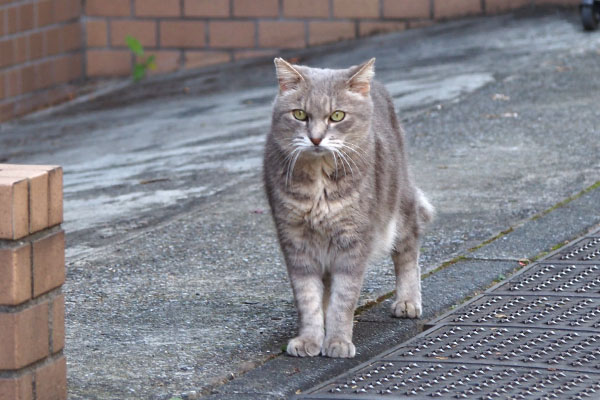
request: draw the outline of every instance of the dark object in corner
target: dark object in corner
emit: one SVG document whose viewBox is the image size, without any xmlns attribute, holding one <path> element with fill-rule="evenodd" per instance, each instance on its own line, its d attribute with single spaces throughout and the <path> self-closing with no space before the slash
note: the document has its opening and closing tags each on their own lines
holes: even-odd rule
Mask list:
<svg viewBox="0 0 600 400">
<path fill-rule="evenodd" d="M 600 18 L 600 0 L 582 0 L 580 7 L 581 18 L 582 20 L 583 28 L 588 31 L 592 31 L 597 29 Z"/>
</svg>

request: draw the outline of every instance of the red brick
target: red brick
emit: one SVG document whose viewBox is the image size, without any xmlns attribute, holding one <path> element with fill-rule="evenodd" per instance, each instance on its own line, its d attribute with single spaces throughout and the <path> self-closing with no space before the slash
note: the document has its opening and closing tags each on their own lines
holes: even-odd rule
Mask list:
<svg viewBox="0 0 600 400">
<path fill-rule="evenodd" d="M 33 378 L 31 374 L 24 374 L 14 378 L 0 378 L 0 400 L 33 400 Z"/>
<path fill-rule="evenodd" d="M 29 40 L 28 36 L 21 36 L 14 39 L 13 38 L 14 54 L 14 60 L 15 64 L 22 64 L 28 60 L 28 54 Z"/>
<path fill-rule="evenodd" d="M 375 18 L 379 17 L 379 0 L 333 0 L 333 13 L 334 17 L 345 18 Z"/>
<path fill-rule="evenodd" d="M 259 24 L 259 46 L 264 47 L 289 48 L 301 48 L 306 46 L 304 23 L 302 22 L 274 21 L 261 21 Z"/>
<path fill-rule="evenodd" d="M 530 0 L 486 0 L 486 13 L 493 13 L 502 12 L 522 7 L 529 5 L 533 2 Z"/>
<path fill-rule="evenodd" d="M 26 179 L 0 177 L 0 239 L 8 239 L 15 240 L 23 237 L 27 235 L 29 230 L 29 204 L 28 183 Z"/>
<path fill-rule="evenodd" d="M 0 104 L 0 122 L 9 120 L 15 116 L 15 102 L 9 102 L 11 103 Z M 2 224 L 0 222 L 0 230 Z"/>
<path fill-rule="evenodd" d="M 34 28 L 34 7 L 33 3 L 27 3 L 20 6 L 18 11 L 19 15 L 19 26 L 18 30 L 23 31 L 30 30 Z"/>
<path fill-rule="evenodd" d="M 30 35 L 29 38 L 29 60 L 36 60 L 41 58 L 45 56 L 44 49 L 44 36 L 42 32 L 38 32 Z"/>
<path fill-rule="evenodd" d="M 6 40 L 4 41 L 0 41 L 0 68 L 15 64 L 14 63 L 14 50 L 12 40 Z"/>
<path fill-rule="evenodd" d="M 6 73 L 8 86 L 6 90 L 7 90 L 8 97 L 13 97 L 19 95 L 23 93 L 21 89 L 21 68 L 16 68 L 11 70 Z"/>
<path fill-rule="evenodd" d="M 361 21 L 359 24 L 359 36 L 368 36 L 398 31 L 406 29 L 406 22 L 375 22 Z"/>
<path fill-rule="evenodd" d="M 48 306 L 48 302 L 43 302 L 19 312 L 9 313 L 0 313 L 0 370 L 12 370 L 19 369 L 43 358 L 49 355 Z"/>
<path fill-rule="evenodd" d="M 267 57 L 267 56 L 271 57 L 276 55 L 278 51 L 272 50 L 239 50 L 234 52 L 234 60 L 240 60 L 252 58 Z"/>
<path fill-rule="evenodd" d="M 64 231 L 59 231 L 45 236 L 32 242 L 33 249 L 32 253 L 33 275 L 33 296 L 36 297 L 62 285 L 65 279 L 65 254 L 64 256 L 65 242 Z"/>
<path fill-rule="evenodd" d="M 0 35 L 4 35 L 5 30 L 4 28 L 5 26 L 5 22 L 4 18 L 5 12 L 4 10 L 0 10 Z"/>
<path fill-rule="evenodd" d="M 0 276 L 2 276 L 2 280 L 0 280 L 0 305 L 17 305 L 31 298 L 31 246 L 27 243 L 15 248 L 10 248 L 0 249 Z"/>
<path fill-rule="evenodd" d="M 160 41 L 161 47 L 204 47 L 205 43 L 205 26 L 204 22 L 196 21 L 161 21 L 160 26 Z"/>
<path fill-rule="evenodd" d="M 5 16 L 7 23 L 6 28 L 5 28 L 7 33 L 9 34 L 16 33 L 19 29 L 18 20 L 19 22 L 18 15 L 18 7 L 12 7 L 5 10 Z"/>
<path fill-rule="evenodd" d="M 46 55 L 55 55 L 61 53 L 62 42 L 61 35 L 62 31 L 61 31 L 60 27 L 53 27 L 44 31 L 46 51 Z"/>
<path fill-rule="evenodd" d="M 49 180 L 49 187 L 48 191 L 49 195 L 49 202 L 48 200 L 49 208 L 48 212 L 49 218 L 49 226 L 54 226 L 63 222 L 63 171 L 62 167 L 54 165 L 39 166 L 41 169 L 42 167 L 48 172 Z M 82 56 L 78 54 L 76 56 L 80 64 L 75 67 L 79 69 L 78 73 L 81 77 L 83 68 L 83 61 Z"/>
<path fill-rule="evenodd" d="M 383 10 L 384 18 L 430 18 L 430 0 L 383 0 Z"/>
<path fill-rule="evenodd" d="M 53 61 L 54 65 L 53 67 L 54 71 L 54 82 L 57 84 L 71 82 L 78 79 L 82 77 L 82 56 L 79 54 L 74 54 L 57 58 Z"/>
<path fill-rule="evenodd" d="M 81 0 L 59 0 L 54 2 L 54 22 L 63 22 L 77 18 L 79 18 L 81 14 Z"/>
<path fill-rule="evenodd" d="M 0 100 L 4 99 L 6 97 L 5 90 L 5 74 L 0 72 Z"/>
<path fill-rule="evenodd" d="M 581 0 L 534 0 L 535 5 L 541 5 L 550 4 L 557 5 L 572 6 L 576 6 L 580 4 L 581 4 Z"/>
<path fill-rule="evenodd" d="M 117 75 L 122 76 L 127 75 L 131 73 L 131 56 L 129 51 L 125 50 L 88 50 L 86 55 L 87 59 L 86 70 L 87 77 L 109 76 L 113 76 Z"/>
<path fill-rule="evenodd" d="M 135 0 L 135 14 L 139 16 L 165 17 L 172 16 L 181 16 L 180 0 Z"/>
<path fill-rule="evenodd" d="M 209 26 L 210 42 L 211 47 L 242 48 L 254 47 L 255 39 L 254 41 L 255 31 L 254 22 L 238 21 L 212 21 Z"/>
<path fill-rule="evenodd" d="M 46 172 L 48 175 L 48 204 L 49 226 L 57 225 L 61 223 L 63 218 L 63 174 L 62 167 L 55 165 L 31 165 L 9 164 L 0 164 L 0 170 L 8 171 L 6 173 L 10 170 L 26 169 L 30 171 L 37 171 Z M 73 55 L 71 61 L 72 64 L 76 64 L 80 70 L 82 66 L 78 62 L 77 55 Z"/>
<path fill-rule="evenodd" d="M 27 179 L 28 185 L 29 207 L 29 233 L 35 233 L 48 227 L 48 197 L 49 199 L 48 190 L 49 186 L 48 181 L 48 175 L 45 171 L 41 171 L 18 165 L 9 166 L 0 164 L 0 176 L 14 178 Z M 28 92 L 33 90 L 35 86 L 35 71 L 33 66 L 23 68 L 22 81 L 22 85 L 26 85 L 23 91 Z"/>
<path fill-rule="evenodd" d="M 108 31 L 107 24 L 106 20 L 87 20 L 86 25 L 87 47 L 106 47 L 108 44 Z"/>
<path fill-rule="evenodd" d="M 351 22 L 324 22 L 318 21 L 309 23 L 309 43 L 311 46 L 320 44 L 336 42 L 342 40 L 351 39 L 355 37 L 355 25 Z"/>
<path fill-rule="evenodd" d="M 225 52 L 192 51 L 185 51 L 185 68 L 187 69 L 198 68 L 206 66 L 224 63 L 231 61 L 231 57 L 229 53 Z"/>
<path fill-rule="evenodd" d="M 43 27 L 52 24 L 54 21 L 53 9 L 53 5 L 52 0 L 43 0 L 36 3 L 37 11 L 37 16 L 36 27 Z"/>
<path fill-rule="evenodd" d="M 329 17 L 330 13 L 329 6 L 329 1 L 325 0 L 283 0 L 283 15 L 286 17 L 322 17 L 324 18 Z"/>
<path fill-rule="evenodd" d="M 86 16 L 130 16 L 131 14 L 130 0 L 86 0 Z"/>
<path fill-rule="evenodd" d="M 62 52 L 68 52 L 82 48 L 82 30 L 80 22 L 76 22 L 66 25 L 62 26 L 60 31 L 62 47 Z"/>
<path fill-rule="evenodd" d="M 67 378 L 66 380 L 67 371 L 66 360 L 63 355 L 56 360 L 35 370 L 36 394 L 36 400 L 67 400 Z"/>
<path fill-rule="evenodd" d="M 481 13 L 481 0 L 435 0 L 434 5 L 434 18 L 439 19 L 452 18 Z"/>
<path fill-rule="evenodd" d="M 35 66 L 31 65 L 21 67 L 21 89 L 22 93 L 29 93 L 35 89 L 36 76 L 35 75 Z M 30 208 L 30 230 L 33 219 L 31 214 L 32 212 Z M 31 197 L 31 191 L 30 193 L 30 199 Z M 36 231 L 40 229 L 36 229 Z"/>
<path fill-rule="evenodd" d="M 126 46 L 125 37 L 130 35 L 136 38 L 144 47 L 154 47 L 157 45 L 156 40 L 156 22 L 152 21 L 120 20 L 115 20 L 110 23 L 111 46 Z"/>
<path fill-rule="evenodd" d="M 243 17 L 277 17 L 279 14 L 279 0 L 233 0 L 233 12 L 234 16 Z"/>
<path fill-rule="evenodd" d="M 54 299 L 52 303 L 52 312 L 51 335 L 52 339 L 51 343 L 52 345 L 50 350 L 51 354 L 57 353 L 64 348 L 65 340 L 65 301 L 64 296 L 65 295 L 61 294 Z"/>
<path fill-rule="evenodd" d="M 230 11 L 229 6 L 230 0 L 185 0 L 184 5 L 184 10 L 185 16 L 212 17 L 226 17 L 230 16 Z"/>
<path fill-rule="evenodd" d="M 46 60 L 35 65 L 35 71 L 36 77 L 35 90 L 39 89 L 46 88 L 55 84 L 54 77 L 54 68 L 52 60 Z"/>
</svg>

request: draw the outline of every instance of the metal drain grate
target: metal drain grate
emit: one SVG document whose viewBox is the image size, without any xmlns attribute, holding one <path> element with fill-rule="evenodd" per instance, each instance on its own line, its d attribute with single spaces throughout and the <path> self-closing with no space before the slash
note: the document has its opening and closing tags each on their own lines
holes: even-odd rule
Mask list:
<svg viewBox="0 0 600 400">
<path fill-rule="evenodd" d="M 384 357 L 389 360 L 418 359 L 430 361 L 449 360 L 459 361 L 463 363 L 478 362 L 498 362 L 515 366 L 543 368 L 576 368 L 579 372 L 600 373 L 600 333 L 566 330 L 507 328 L 472 326 L 442 326 L 442 327 L 417 338 Z"/>
<path fill-rule="evenodd" d="M 494 292 L 520 292 L 558 294 L 579 294 L 586 295 L 595 294 L 600 296 L 600 265 L 593 264 L 589 265 L 559 264 L 537 264 L 524 272 L 514 277 L 507 282 L 495 288 Z"/>
<path fill-rule="evenodd" d="M 531 265 L 473 300 L 431 322 L 432 328 L 340 377 L 294 398 L 299 399 L 370 399 L 393 398 L 428 399 L 433 397 L 483 399 L 585 399 L 600 398 L 600 231 L 550 255 L 546 259 Z"/>
<path fill-rule="evenodd" d="M 578 242 L 571 246 L 566 250 L 560 252 L 549 258 L 549 260 L 565 261 L 570 262 L 600 262 L 600 237 L 595 237 L 591 238 L 587 238 Z"/>
<path fill-rule="evenodd" d="M 551 296 L 510 296 L 486 294 L 462 308 L 436 321 L 436 324 L 446 323 L 457 324 L 481 324 L 501 326 L 505 325 L 534 326 L 542 326 L 548 328 L 564 328 L 568 329 L 579 328 L 596 329 L 600 328 L 600 298 Z"/>
<path fill-rule="evenodd" d="M 317 393 L 302 395 L 301 399 L 368 399 L 391 398 L 428 399 L 437 397 L 444 398 L 501 399 L 586 399 L 595 398 L 600 392 L 600 375 L 579 372 L 480 364 L 467 364 L 443 362 L 425 362 L 395 361 L 374 363 L 354 372 L 351 377 L 343 378 L 325 385 Z"/>
</svg>

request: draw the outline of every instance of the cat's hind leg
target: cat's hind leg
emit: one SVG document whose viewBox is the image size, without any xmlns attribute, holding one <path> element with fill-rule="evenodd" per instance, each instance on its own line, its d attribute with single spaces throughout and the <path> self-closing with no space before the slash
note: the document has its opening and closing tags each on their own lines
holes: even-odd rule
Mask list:
<svg viewBox="0 0 600 400">
<path fill-rule="evenodd" d="M 299 322 L 300 326 L 299 335 L 288 342 L 287 351 L 289 355 L 302 357 L 311 356 L 316 356 L 320 354 L 324 335 L 323 295 L 324 287 L 322 279 L 320 275 L 316 273 L 303 273 L 291 272 L 290 275 L 296 305 L 299 316 Z"/>
<path fill-rule="evenodd" d="M 418 263 L 419 253 L 419 241 L 417 235 L 407 236 L 398 239 L 392 254 L 396 278 L 395 300 L 392 305 L 391 309 L 393 316 L 401 318 L 418 318 L 422 315 L 421 296 L 420 267 Z"/>
</svg>

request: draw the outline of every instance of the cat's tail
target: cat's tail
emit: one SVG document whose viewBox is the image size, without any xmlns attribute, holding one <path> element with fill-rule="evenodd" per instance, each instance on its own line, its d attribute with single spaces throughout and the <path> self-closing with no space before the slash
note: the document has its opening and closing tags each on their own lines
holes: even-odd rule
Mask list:
<svg viewBox="0 0 600 400">
<path fill-rule="evenodd" d="M 423 230 L 428 224 L 432 222 L 435 217 L 435 209 L 425 195 L 421 190 L 417 188 L 416 190 L 417 206 L 417 213 L 419 224 L 420 230 Z"/>
</svg>

